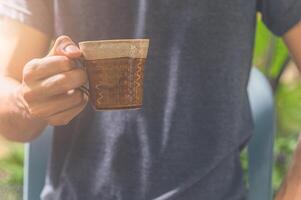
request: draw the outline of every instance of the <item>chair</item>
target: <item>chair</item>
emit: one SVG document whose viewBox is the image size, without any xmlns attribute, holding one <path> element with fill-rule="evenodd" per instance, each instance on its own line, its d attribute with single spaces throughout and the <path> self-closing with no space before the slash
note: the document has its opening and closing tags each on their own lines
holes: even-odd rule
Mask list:
<svg viewBox="0 0 301 200">
<path fill-rule="evenodd" d="M 248 173 L 249 177 L 249 200 L 272 200 L 272 179 L 273 157 L 273 149 L 275 126 L 275 117 L 273 96 L 271 87 L 269 83 L 265 77 L 260 71 L 253 67 L 251 74 L 248 87 L 249 100 L 250 102 L 255 129 L 252 137 L 250 142 L 248 146 L 248 151 L 249 169 Z"/>
<path fill-rule="evenodd" d="M 248 200 L 271 200 L 272 198 L 271 178 L 273 161 L 273 155 L 272 151 L 273 147 L 275 119 L 274 114 L 274 106 L 272 90 L 266 78 L 257 69 L 252 68 L 248 89 L 249 96 L 255 128 L 254 134 L 248 146 L 249 170 L 249 196 Z M 47 162 L 51 148 L 52 134 L 52 128 L 48 127 L 41 136 L 30 144 L 26 144 L 25 153 L 24 183 L 23 200 L 40 200 L 40 193 L 44 185 Z"/>
<path fill-rule="evenodd" d="M 40 200 L 40 194 L 42 190 L 44 185 L 47 165 L 47 163 L 51 149 L 53 127 L 47 127 L 44 131 L 42 135 L 32 142 L 25 145 L 24 173 L 23 194 L 23 200 Z"/>
</svg>

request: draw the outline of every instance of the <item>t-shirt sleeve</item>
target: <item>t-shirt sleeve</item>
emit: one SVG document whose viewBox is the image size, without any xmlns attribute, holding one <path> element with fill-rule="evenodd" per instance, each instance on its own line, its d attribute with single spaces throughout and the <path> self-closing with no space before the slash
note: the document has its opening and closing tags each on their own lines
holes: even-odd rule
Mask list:
<svg viewBox="0 0 301 200">
<path fill-rule="evenodd" d="M 0 0 L 0 17 L 7 17 L 13 19 L 30 26 L 34 28 L 51 36 L 53 33 L 53 17 L 52 0 Z"/>
<path fill-rule="evenodd" d="M 259 10 L 262 14 L 263 20 L 270 30 L 277 35 L 282 35 L 295 25 L 295 24 L 299 22 L 301 18 L 301 0 L 258 0 L 258 6 Z"/>
</svg>

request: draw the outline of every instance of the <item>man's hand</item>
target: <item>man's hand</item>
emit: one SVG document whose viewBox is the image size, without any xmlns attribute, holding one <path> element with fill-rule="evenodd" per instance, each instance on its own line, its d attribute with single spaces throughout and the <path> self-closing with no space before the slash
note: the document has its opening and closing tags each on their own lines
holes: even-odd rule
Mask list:
<svg viewBox="0 0 301 200">
<path fill-rule="evenodd" d="M 84 70 L 75 66 L 72 60 L 81 56 L 81 52 L 71 39 L 66 36 L 61 36 L 56 41 L 50 53 L 44 58 L 32 60 L 25 65 L 23 72 L 22 84 L 20 85 L 20 89 L 17 94 L 20 101 L 29 114 L 35 118 L 46 121 L 48 124 L 56 126 L 61 125 L 65 125 L 82 111 L 87 103 L 88 99 L 78 88 L 87 82 L 87 77 Z"/>
<path fill-rule="evenodd" d="M 0 20 L 1 24 L 0 35 L 0 98 L 0 134 L 10 140 L 21 142 L 28 142 L 39 136 L 47 124 L 54 125 L 62 125 L 66 124 L 77 115 L 83 109 L 87 102 L 87 96 L 84 96 L 78 88 L 86 82 L 86 74 L 83 69 L 76 68 L 71 60 L 82 56 L 80 51 L 70 38 L 63 36 L 58 38 L 50 52 L 47 54 L 51 37 L 31 27 L 10 19 L 4 18 Z"/>
</svg>

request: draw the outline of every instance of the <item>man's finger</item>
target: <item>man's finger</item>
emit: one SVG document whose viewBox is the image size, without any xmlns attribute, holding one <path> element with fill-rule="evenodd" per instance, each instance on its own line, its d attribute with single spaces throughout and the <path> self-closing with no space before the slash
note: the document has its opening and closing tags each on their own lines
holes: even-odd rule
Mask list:
<svg viewBox="0 0 301 200">
<path fill-rule="evenodd" d="M 30 67 L 25 67 L 23 72 L 24 78 L 30 81 L 34 81 L 44 79 L 42 78 L 47 78 L 54 75 L 72 70 L 75 66 L 75 64 L 68 57 L 64 56 L 50 56 L 43 59 L 36 60 L 38 59 L 33 60 L 27 64 Z"/>
<path fill-rule="evenodd" d="M 86 105 L 88 100 L 86 96 L 85 98 L 86 98 L 81 105 L 78 106 L 70 109 L 66 111 L 59 113 L 56 114 L 46 119 L 49 125 L 56 126 L 62 125 L 66 125 L 76 116 L 84 109 Z"/>
<path fill-rule="evenodd" d="M 70 93 L 59 95 L 53 97 L 48 100 L 41 102 L 39 102 L 30 106 L 29 111 L 33 116 L 41 118 L 47 118 L 57 113 L 59 113 L 77 106 L 81 104 L 85 100 L 85 96 L 84 95 L 81 91 L 77 89 L 70 92 Z"/>
<path fill-rule="evenodd" d="M 87 76 L 85 71 L 81 69 L 75 69 L 70 71 L 58 74 L 46 79 L 41 82 L 41 89 L 40 93 L 50 97 L 50 96 L 62 94 L 70 90 L 78 88 L 83 85 L 87 82 Z"/>
<path fill-rule="evenodd" d="M 66 36 L 61 36 L 57 38 L 53 46 L 48 55 L 49 56 L 61 55 L 66 56 L 69 58 L 77 58 L 81 56 L 81 52 L 79 48 L 77 46 L 71 39 L 70 37 Z"/>
<path fill-rule="evenodd" d="M 75 69 L 70 71 L 69 71 L 55 75 L 43 80 L 35 82 L 33 86 L 34 90 L 30 87 L 24 92 L 25 99 L 28 101 L 36 101 L 43 100 L 56 95 L 63 94 L 67 93 L 69 90 L 76 89 L 85 84 L 87 80 L 87 75 L 85 71 L 81 69 Z"/>
</svg>

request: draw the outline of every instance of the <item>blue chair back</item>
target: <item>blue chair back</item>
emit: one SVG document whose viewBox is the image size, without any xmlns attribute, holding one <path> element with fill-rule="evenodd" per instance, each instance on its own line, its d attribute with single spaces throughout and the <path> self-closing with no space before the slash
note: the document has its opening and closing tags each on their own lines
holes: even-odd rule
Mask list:
<svg viewBox="0 0 301 200">
<path fill-rule="evenodd" d="M 49 155 L 51 151 L 52 137 L 53 127 L 47 127 L 44 131 L 42 135 L 32 142 L 25 145 L 24 173 L 23 194 L 23 200 L 40 200 L 40 194 L 43 188 L 45 182 L 45 178 L 47 166 Z"/>
<path fill-rule="evenodd" d="M 275 121 L 274 106 L 272 90 L 266 78 L 255 67 L 251 71 L 250 79 L 248 87 L 248 91 L 255 129 L 254 134 L 248 146 L 249 172 L 249 196 L 248 200 L 272 200 L 272 193 L 271 180 L 273 160 L 273 146 Z M 25 157 L 23 197 L 24 200 L 40 200 L 40 194 L 44 185 L 48 158 L 51 150 L 52 136 L 52 127 L 48 127 L 41 136 L 30 144 L 26 144 L 25 151 Z"/>
<path fill-rule="evenodd" d="M 253 67 L 251 74 L 249 82 L 248 89 L 249 99 L 251 107 L 255 129 L 251 140 L 248 146 L 249 172 L 249 200 L 272 200 L 272 179 L 273 157 L 273 150 L 275 126 L 275 121 L 274 100 L 271 86 L 265 76 L 257 69 Z"/>
</svg>

